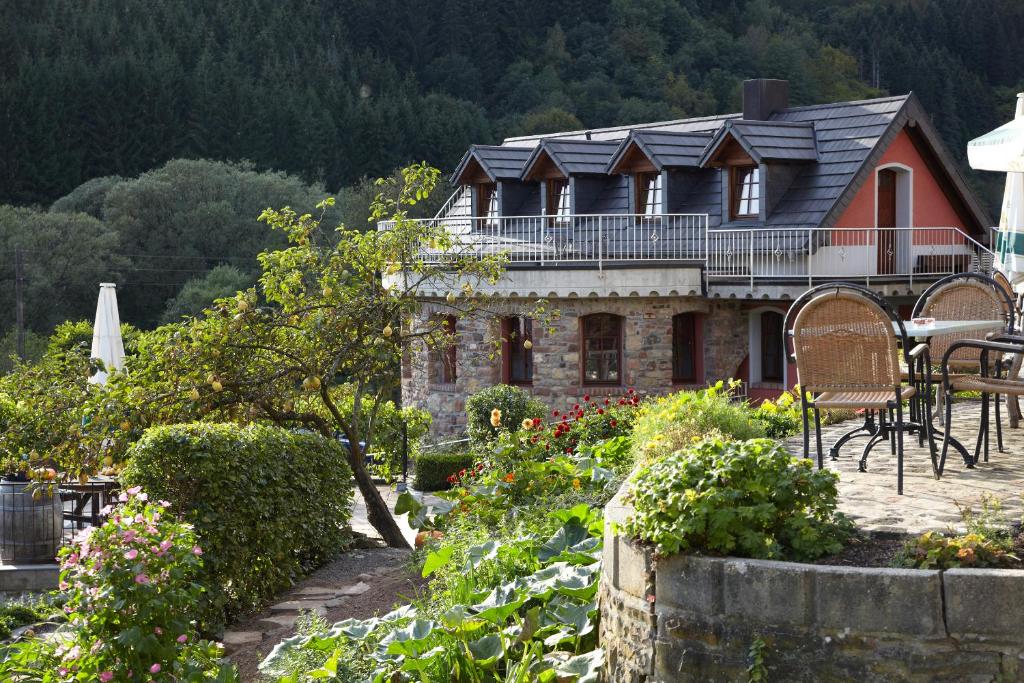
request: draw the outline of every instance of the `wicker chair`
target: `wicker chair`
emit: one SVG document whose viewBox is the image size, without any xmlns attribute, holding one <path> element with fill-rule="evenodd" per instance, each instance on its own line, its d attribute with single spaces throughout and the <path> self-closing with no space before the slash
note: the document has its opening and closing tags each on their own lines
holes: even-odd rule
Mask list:
<svg viewBox="0 0 1024 683">
<path fill-rule="evenodd" d="M 1019 329 L 1024 311 L 1024 298 L 1016 293 L 1008 277 L 1002 271 L 994 270 L 992 278 L 1014 303 L 1014 313 L 1016 322 Z M 1017 428 L 1020 422 L 1021 412 L 1018 396 L 1007 396 L 1007 412 L 1011 428 Z M 1008 377 L 1015 378 L 1019 376 L 1024 358 L 1024 354 L 1015 354 L 1013 362 L 1009 370 Z"/>
<path fill-rule="evenodd" d="M 935 283 L 924 292 L 914 307 L 913 317 L 923 316 L 943 320 L 989 320 L 1001 319 L 1006 321 L 1005 333 L 1013 334 L 1015 315 L 1015 304 L 995 279 L 976 273 L 961 273 L 944 278 Z M 980 371 L 979 350 L 961 345 L 949 358 L 948 367 L 953 373 L 954 379 L 958 374 L 975 375 Z M 933 336 L 929 342 L 931 357 L 938 359 L 945 358 L 946 352 L 955 342 L 976 337 L 978 333 L 968 332 Z M 997 440 L 999 451 L 1003 450 L 1000 398 L 997 394 L 995 404 Z M 944 390 L 939 392 L 937 409 L 942 413 L 942 403 L 948 395 Z M 994 362 L 1001 362 L 1001 357 L 993 356 Z"/>
<path fill-rule="evenodd" d="M 820 408 L 862 409 L 877 412 L 880 421 L 861 457 L 860 470 L 865 470 L 868 453 L 880 440 L 889 439 L 897 460 L 897 492 L 903 494 L 903 435 L 907 432 L 917 433 L 928 440 L 934 469 L 936 465 L 936 449 L 931 435 L 930 412 L 920 403 L 931 391 L 928 346 L 923 344 L 911 348 L 901 321 L 882 298 L 860 286 L 841 283 L 812 288 L 794 302 L 787 317 L 785 330 L 789 331 L 802 395 L 804 442 L 804 455 L 809 457 L 810 437 L 807 410 L 813 411 L 818 467 L 824 467 L 820 421 Z M 909 368 L 909 383 L 903 383 L 900 361 L 903 355 Z M 910 415 L 904 414 L 903 401 L 910 401 Z M 920 376 L 915 365 L 925 372 Z"/>
<path fill-rule="evenodd" d="M 1024 337 L 1012 335 L 1001 335 L 989 340 L 960 340 L 950 344 L 942 359 L 942 389 L 947 397 L 945 405 L 946 429 L 939 462 L 939 473 L 941 474 L 948 450 L 951 429 L 949 428 L 954 400 L 954 391 L 974 391 L 982 393 L 982 410 L 973 464 L 977 463 L 981 450 L 984 454 L 984 460 L 988 462 L 989 448 L 989 417 L 988 404 L 990 395 L 1004 395 L 1015 398 L 1024 395 L 1024 381 L 1015 375 L 999 377 L 1000 357 L 1024 355 Z M 977 375 L 957 373 L 953 364 L 957 355 L 966 352 L 977 354 L 979 359 L 979 371 Z"/>
</svg>

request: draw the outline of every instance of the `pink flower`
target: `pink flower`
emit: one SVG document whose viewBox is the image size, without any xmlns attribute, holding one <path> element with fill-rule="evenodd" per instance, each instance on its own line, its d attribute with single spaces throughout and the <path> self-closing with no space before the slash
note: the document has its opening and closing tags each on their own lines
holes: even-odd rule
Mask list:
<svg viewBox="0 0 1024 683">
<path fill-rule="evenodd" d="M 160 513 L 157 511 L 153 511 L 152 515 L 152 519 L 154 522 L 159 521 L 160 517 Z"/>
<path fill-rule="evenodd" d="M 130 543 L 134 541 L 137 536 L 137 532 L 133 529 L 127 529 L 122 532 L 122 538 L 126 543 Z"/>
<path fill-rule="evenodd" d="M 194 555 L 200 556 L 204 553 L 199 545 L 193 547 L 192 551 Z"/>
<path fill-rule="evenodd" d="M 157 534 L 157 530 L 155 526 L 150 525 L 146 527 L 146 532 L 150 534 Z"/>
<path fill-rule="evenodd" d="M 118 501 L 123 503 L 128 501 L 128 495 L 125 493 L 121 493 L 118 497 Z"/>
<path fill-rule="evenodd" d="M 79 658 L 81 652 L 80 647 L 76 644 L 64 657 L 64 659 L 69 660 L 73 660 Z"/>
<path fill-rule="evenodd" d="M 142 501 L 146 501 L 148 500 L 148 496 L 149 495 L 144 492 L 143 492 L 138 495 L 138 499 Z"/>
<path fill-rule="evenodd" d="M 138 555 L 138 551 L 134 548 L 127 551 L 124 555 L 125 559 L 130 560 L 134 560 Z"/>
<path fill-rule="evenodd" d="M 77 565 L 80 558 L 78 554 L 73 552 L 66 558 L 65 563 L 69 566 L 73 566 Z"/>
<path fill-rule="evenodd" d="M 63 591 L 63 590 L 67 590 L 70 588 L 70 584 L 67 582 L 63 580 L 59 582 L 59 589 Z"/>
<path fill-rule="evenodd" d="M 104 671 L 99 674 L 99 680 L 104 683 L 111 681 L 114 677 L 113 672 L 109 671 Z"/>
<path fill-rule="evenodd" d="M 149 669 L 149 671 L 153 674 L 159 673 L 161 669 L 161 665 L 158 663 L 154 663 Z"/>
<path fill-rule="evenodd" d="M 100 510 L 100 514 L 104 516 L 105 516 L 109 515 L 111 511 L 112 513 L 113 507 L 110 505 L 106 505 Z"/>
<path fill-rule="evenodd" d="M 137 494 L 142 490 L 142 486 L 136 486 L 128 489 L 127 492 L 128 495 L 133 496 Z"/>
<path fill-rule="evenodd" d="M 63 677 L 64 675 L 65 677 L 68 673 L 68 669 L 65 667 L 60 667 L 58 670 L 59 675 Z M 104 679 L 101 673 L 101 680 L 103 681 L 107 681 L 111 679 L 107 678 L 109 679 Z"/>
<path fill-rule="evenodd" d="M 163 551 L 167 551 L 172 545 L 172 541 L 168 539 L 161 542 L 159 548 Z"/>
<path fill-rule="evenodd" d="M 134 580 L 136 584 L 145 585 L 150 583 L 149 577 L 143 573 L 139 573 L 141 574 L 136 575 Z"/>
<path fill-rule="evenodd" d="M 145 520 L 144 516 L 140 513 L 135 516 L 134 521 L 139 524 L 143 523 Z"/>
<path fill-rule="evenodd" d="M 187 642 L 188 638 L 189 637 L 185 634 L 181 634 L 176 639 L 178 643 L 183 643 Z"/>
<path fill-rule="evenodd" d="M 154 633 L 157 635 L 162 635 L 163 631 L 162 630 L 159 626 L 155 626 L 157 627 L 154 627 Z"/>
<path fill-rule="evenodd" d="M 165 500 L 160 500 L 158 504 L 162 507 L 166 508 L 170 507 L 171 503 Z"/>
</svg>

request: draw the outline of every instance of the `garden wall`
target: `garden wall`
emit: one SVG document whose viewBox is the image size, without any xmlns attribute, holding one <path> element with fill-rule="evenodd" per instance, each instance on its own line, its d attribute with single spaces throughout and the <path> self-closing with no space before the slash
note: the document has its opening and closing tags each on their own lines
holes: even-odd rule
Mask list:
<svg viewBox="0 0 1024 683">
<path fill-rule="evenodd" d="M 632 513 L 623 502 L 625 486 L 607 507 L 601 599 L 601 642 L 607 653 L 607 681 L 746 681 L 750 647 L 758 637 L 766 643 L 763 652 L 768 681 L 1024 681 L 1024 570 L 952 570 L 940 571 L 845 567 L 684 555 L 662 558 L 614 533 L 613 525 Z"/>
</svg>

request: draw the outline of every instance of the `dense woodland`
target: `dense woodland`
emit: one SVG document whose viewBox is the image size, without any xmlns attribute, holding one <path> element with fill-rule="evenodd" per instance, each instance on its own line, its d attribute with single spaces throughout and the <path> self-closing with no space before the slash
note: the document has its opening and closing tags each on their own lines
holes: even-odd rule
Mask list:
<svg viewBox="0 0 1024 683">
<path fill-rule="evenodd" d="M 127 320 L 146 326 L 187 311 L 203 296 L 206 271 L 221 265 L 208 291 L 228 290 L 252 277 L 252 255 L 272 239 L 254 217 L 267 205 L 311 206 L 323 193 L 343 191 L 339 218 L 358 221 L 371 189 L 362 179 L 390 173 L 405 162 L 424 159 L 449 170 L 471 142 L 496 142 L 509 135 L 736 111 L 741 79 L 760 76 L 790 79 L 793 105 L 916 91 L 954 154 L 962 159 L 966 142 L 1011 117 L 1014 92 L 1024 89 L 1024 3 L 1014 0 L 619 0 L 609 2 L 521 0 L 491 3 L 456 0 L 378 2 L 374 0 L 160 0 L 5 0 L 0 9 L 0 202 L 35 209 L 0 208 L 0 335 L 10 330 L 14 314 L 9 294 L 15 248 L 28 250 L 30 327 L 43 334 L 59 319 L 91 315 L 97 280 L 118 281 Z M 999 179 L 970 177 L 994 212 Z M 190 165 L 174 159 L 206 159 L 229 163 Z M 188 301 L 170 301 L 192 280 Z"/>
</svg>

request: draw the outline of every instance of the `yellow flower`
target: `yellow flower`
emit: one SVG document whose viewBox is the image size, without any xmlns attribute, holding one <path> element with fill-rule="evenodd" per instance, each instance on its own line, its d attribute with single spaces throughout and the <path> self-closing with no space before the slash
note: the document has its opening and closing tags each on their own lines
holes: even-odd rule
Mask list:
<svg viewBox="0 0 1024 683">
<path fill-rule="evenodd" d="M 778 412 L 778 407 L 770 401 L 764 401 L 760 407 L 761 411 L 768 414 L 774 414 Z"/>
<path fill-rule="evenodd" d="M 580 479 L 576 478 L 572 481 L 572 484 L 573 488 L 577 490 L 581 488 L 581 483 Z"/>
<path fill-rule="evenodd" d="M 531 429 L 533 425 L 533 421 L 529 418 L 525 418 L 521 423 L 521 427 L 523 430 L 527 430 Z"/>
<path fill-rule="evenodd" d="M 501 425 L 501 420 L 502 414 L 499 409 L 495 408 L 491 412 L 490 422 L 492 426 L 496 428 Z"/>
<path fill-rule="evenodd" d="M 783 408 L 787 408 L 792 405 L 795 399 L 793 393 L 787 392 L 780 396 L 777 402 L 778 407 Z"/>
</svg>

